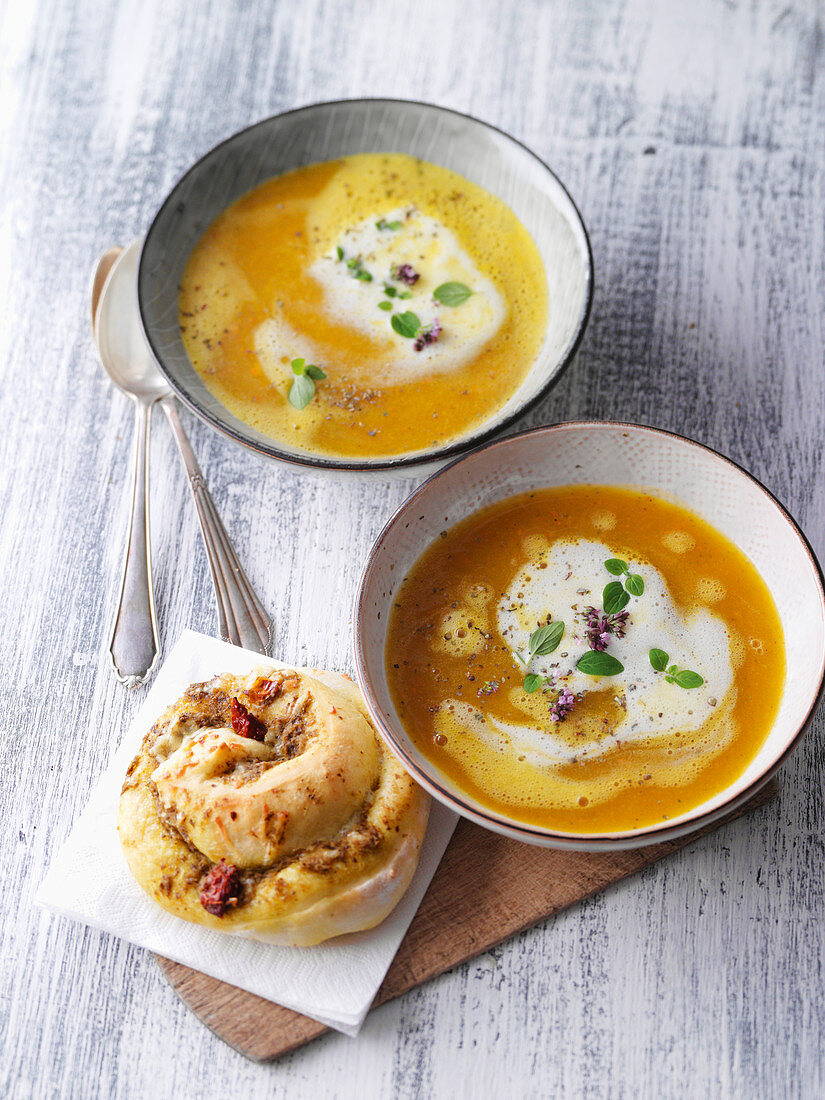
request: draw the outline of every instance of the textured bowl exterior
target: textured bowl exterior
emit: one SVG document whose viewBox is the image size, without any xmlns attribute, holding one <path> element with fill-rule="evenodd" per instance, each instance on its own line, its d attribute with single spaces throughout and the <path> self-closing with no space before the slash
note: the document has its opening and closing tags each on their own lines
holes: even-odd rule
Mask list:
<svg viewBox="0 0 825 1100">
<path fill-rule="evenodd" d="M 431 477 L 400 508 L 379 535 L 362 574 L 356 607 L 355 644 L 357 674 L 364 697 L 382 736 L 420 783 L 442 802 L 477 823 L 520 840 L 551 847 L 597 850 L 637 847 L 687 834 L 735 810 L 768 781 L 804 735 L 821 697 L 825 675 L 825 601 L 822 572 L 804 535 L 775 498 L 749 473 L 705 446 L 665 431 L 630 424 L 573 422 L 535 429 L 480 448 Z M 601 834 L 563 833 L 524 824 L 486 808 L 457 787 L 417 750 L 406 733 L 392 703 L 385 671 L 386 627 L 396 589 L 419 556 L 443 530 L 484 507 L 518 493 L 567 484 L 599 484 L 640 488 L 679 502 L 721 531 L 748 556 L 770 587 L 785 633 L 788 673 L 777 719 L 761 750 L 741 776 L 723 792 L 677 818 L 643 829 Z"/>
<path fill-rule="evenodd" d="M 593 292 L 592 254 L 583 221 L 570 196 L 552 171 L 522 144 L 492 126 L 452 110 L 410 101 L 363 99 L 316 104 L 271 117 L 233 135 L 201 158 L 174 187 L 156 215 L 144 242 L 138 277 L 138 303 L 145 334 L 160 368 L 180 398 L 197 414 L 223 433 L 265 455 L 302 466 L 349 471 L 397 471 L 408 476 L 433 466 L 491 437 L 539 400 L 573 359 L 588 320 Z M 181 340 L 178 322 L 178 289 L 189 254 L 209 224 L 230 204 L 266 179 L 299 167 L 360 152 L 404 152 L 454 170 L 503 199 L 525 225 L 539 249 L 547 272 L 550 308 L 548 330 L 536 361 L 520 387 L 493 417 L 451 444 L 391 458 L 356 460 L 309 454 L 268 437 L 237 418 L 215 399 L 193 368 Z"/>
</svg>

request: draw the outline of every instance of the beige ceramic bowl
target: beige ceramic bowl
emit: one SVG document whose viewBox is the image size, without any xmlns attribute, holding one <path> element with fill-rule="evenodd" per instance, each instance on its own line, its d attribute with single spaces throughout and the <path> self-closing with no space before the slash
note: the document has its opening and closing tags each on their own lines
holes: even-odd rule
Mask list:
<svg viewBox="0 0 825 1100">
<path fill-rule="evenodd" d="M 536 429 L 480 448 L 431 477 L 398 510 L 377 539 L 362 575 L 356 610 L 355 645 L 358 680 L 379 732 L 415 778 L 438 799 L 470 820 L 514 838 L 549 847 L 597 850 L 636 847 L 684 835 L 733 811 L 763 787 L 799 743 L 821 698 L 825 673 L 825 597 L 821 570 L 802 532 L 776 499 L 746 471 L 704 446 L 668 432 L 630 424 L 573 422 Z M 474 512 L 507 497 L 535 489 L 569 484 L 599 484 L 640 487 L 676 499 L 722 532 L 746 554 L 769 585 L 783 625 L 788 662 L 787 679 L 776 721 L 757 756 L 733 784 L 696 808 L 666 823 L 630 831 L 594 834 L 563 833 L 524 824 L 488 809 L 461 790 L 417 750 L 402 726 L 392 702 L 385 673 L 386 626 L 396 589 L 409 569 L 440 532 Z"/>
</svg>

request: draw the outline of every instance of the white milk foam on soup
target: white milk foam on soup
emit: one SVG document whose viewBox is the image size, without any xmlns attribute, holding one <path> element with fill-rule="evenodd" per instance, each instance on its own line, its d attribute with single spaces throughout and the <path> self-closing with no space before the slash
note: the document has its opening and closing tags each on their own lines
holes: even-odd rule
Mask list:
<svg viewBox="0 0 825 1100">
<path fill-rule="evenodd" d="M 683 614 L 674 603 L 662 574 L 649 564 L 629 563 L 630 571 L 641 576 L 645 585 L 643 596 L 631 598 L 625 609 L 630 613 L 624 639 L 612 637 L 607 649 L 625 668 L 616 676 L 593 677 L 577 670 L 576 663 L 590 648 L 585 635 L 584 608 L 591 606 L 601 609 L 603 586 L 618 579 L 607 572 L 603 563 L 617 554 L 603 542 L 531 539 L 528 564 L 520 569 L 495 609 L 498 628 L 510 650 L 527 657 L 530 634 L 549 617 L 566 625 L 560 646 L 548 656 L 532 658 L 527 669 L 513 656 L 518 682 L 526 671 L 552 677 L 556 688 L 545 696 L 546 705 L 539 693 L 526 697 L 519 687 L 524 712 L 541 710 L 542 722 L 506 723 L 458 699 L 447 700 L 442 709 L 450 713 L 450 727 L 459 726 L 485 743 L 541 767 L 595 759 L 621 744 L 666 740 L 676 734 L 689 734 L 730 712 L 735 697 L 731 638 L 722 620 L 701 605 Z M 575 736 L 575 708 L 562 724 L 549 722 L 549 706 L 561 686 L 575 694 L 608 691 L 613 698 L 623 700 L 619 716 L 602 736 L 582 739 Z M 705 681 L 699 689 L 681 689 L 652 668 L 648 652 L 655 647 L 669 654 L 669 664 L 697 672 Z M 694 739 L 693 752 L 714 755 L 729 738 L 720 722 L 714 721 L 708 735 Z"/>
<path fill-rule="evenodd" d="M 376 215 L 347 230 L 339 240 L 345 256 L 340 261 L 335 248 L 314 260 L 308 271 L 323 289 L 325 313 L 336 322 L 365 334 L 383 346 L 378 360 L 370 365 L 379 369 L 387 383 L 456 369 L 476 357 L 500 329 L 506 313 L 504 300 L 492 282 L 484 276 L 450 230 L 440 222 L 417 211 L 401 208 Z M 322 356 L 312 340 L 298 333 L 275 307 L 272 317 L 256 328 L 254 350 L 272 382 L 281 382 L 291 374 L 290 360 L 300 357 L 328 368 L 336 364 L 321 362 Z M 437 319 L 443 328 L 437 341 L 415 352 L 414 340 L 396 333 L 391 326 L 392 314 L 413 311 L 425 327 Z M 446 306 L 432 299 L 434 290 L 445 282 L 461 282 L 472 290 L 472 295 L 458 307 Z M 409 263 L 420 277 L 411 287 L 392 277 L 392 267 Z M 363 268 L 373 276 L 371 282 L 355 278 L 346 261 L 359 257 Z M 411 296 L 405 299 L 385 295 L 385 284 Z M 398 230 L 379 229 L 377 222 L 400 222 Z M 377 308 L 381 302 L 392 303 L 392 312 Z"/>
</svg>

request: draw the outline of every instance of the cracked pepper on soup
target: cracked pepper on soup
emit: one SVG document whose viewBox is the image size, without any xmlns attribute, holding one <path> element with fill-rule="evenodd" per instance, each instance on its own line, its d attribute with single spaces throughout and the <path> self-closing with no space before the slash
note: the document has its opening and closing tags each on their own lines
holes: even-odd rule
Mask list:
<svg viewBox="0 0 825 1100">
<path fill-rule="evenodd" d="M 387 457 L 429 449 L 459 438 L 495 414 L 516 391 L 538 354 L 547 327 L 548 297 L 544 264 L 528 232 L 504 202 L 456 173 L 406 155 L 370 153 L 304 167 L 264 182 L 230 206 L 209 226 L 189 258 L 180 287 L 179 316 L 182 339 L 193 366 L 215 398 L 244 422 L 292 449 L 358 459 Z"/>
<path fill-rule="evenodd" d="M 786 674 L 783 628 L 768 588 L 746 556 L 702 519 L 675 503 L 637 490 L 575 485 L 516 496 L 481 511 L 448 530 L 423 554 L 399 588 L 389 622 L 386 659 L 390 687 L 399 717 L 417 748 L 457 785 L 490 809 L 530 824 L 566 832 L 615 832 L 645 827 L 683 814 L 730 785 L 754 758 L 775 720 Z"/>
</svg>

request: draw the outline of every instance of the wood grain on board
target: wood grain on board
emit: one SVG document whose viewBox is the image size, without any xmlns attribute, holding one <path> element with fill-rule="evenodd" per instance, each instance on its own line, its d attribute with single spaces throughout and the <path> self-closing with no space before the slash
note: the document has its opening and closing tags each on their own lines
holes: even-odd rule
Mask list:
<svg viewBox="0 0 825 1100">
<path fill-rule="evenodd" d="M 671 854 L 724 823 L 773 799 L 779 787 L 774 778 L 740 810 L 694 834 L 650 847 L 594 854 L 540 848 L 504 837 L 464 820 L 459 821 L 455 833 L 375 999 L 374 1006 L 385 1003 L 449 969 L 496 946 L 504 940 Z M 182 999 L 211 1030 L 250 1059 L 271 1060 L 304 1044 L 330 1030 L 321 1023 L 173 961 L 157 956 L 165 975 Z"/>
</svg>

